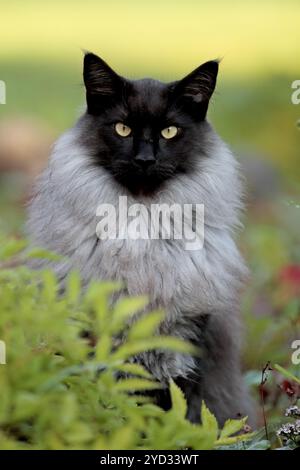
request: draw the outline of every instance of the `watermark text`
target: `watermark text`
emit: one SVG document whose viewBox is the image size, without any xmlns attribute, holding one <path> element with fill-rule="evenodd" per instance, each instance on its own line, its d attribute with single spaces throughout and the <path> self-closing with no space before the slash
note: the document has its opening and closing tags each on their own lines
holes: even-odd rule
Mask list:
<svg viewBox="0 0 300 470">
<path fill-rule="evenodd" d="M 0 80 L 0 104 L 6 104 L 6 85 L 4 81 L 2 80 Z"/>
<path fill-rule="evenodd" d="M 6 345 L 4 341 L 0 340 L 0 365 L 2 365 L 6 364 Z"/>
<path fill-rule="evenodd" d="M 185 250 L 198 250 L 203 248 L 204 240 L 204 204 L 184 204 L 182 205 L 174 203 L 170 205 L 165 203 L 146 205 L 138 203 L 129 205 L 127 196 L 120 196 L 117 207 L 111 203 L 100 204 L 97 209 L 96 216 L 100 218 L 96 228 L 96 233 L 99 239 L 104 240 L 124 239 L 137 240 L 155 240 L 159 239 L 170 240 L 184 240 Z"/>
<path fill-rule="evenodd" d="M 295 350 L 292 354 L 291 358 L 291 362 L 295 365 L 299 365 L 300 363 L 300 339 L 298 340 L 294 340 L 291 345 L 291 348 Z"/>
</svg>

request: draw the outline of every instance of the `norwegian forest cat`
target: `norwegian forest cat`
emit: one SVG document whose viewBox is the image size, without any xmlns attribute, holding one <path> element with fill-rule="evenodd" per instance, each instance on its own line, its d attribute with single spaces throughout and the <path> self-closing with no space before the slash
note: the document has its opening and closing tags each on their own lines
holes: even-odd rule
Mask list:
<svg viewBox="0 0 300 470">
<path fill-rule="evenodd" d="M 143 353 L 136 358 L 163 384 L 164 389 L 154 393 L 157 403 L 166 409 L 169 405 L 168 383 L 171 378 L 183 389 L 188 402 L 188 419 L 198 421 L 202 398 L 221 424 L 227 419 L 251 414 L 251 403 L 240 371 L 240 330 L 239 295 L 247 271 L 234 241 L 233 233 L 239 222 L 242 189 L 238 165 L 230 151 L 214 131 L 206 119 L 207 109 L 216 84 L 218 61 L 207 61 L 181 80 L 165 84 L 153 79 L 129 80 L 121 77 L 96 55 L 88 52 L 84 58 L 84 80 L 86 91 L 87 110 L 72 129 L 66 132 L 56 143 L 48 166 L 38 180 L 29 210 L 28 231 L 33 243 L 65 256 L 59 261 L 51 264 L 62 283 L 71 269 L 79 269 L 85 286 L 91 279 L 122 280 L 126 286 L 126 293 L 130 295 L 148 294 L 151 308 L 163 308 L 167 314 L 159 332 L 188 340 L 201 348 L 201 357 L 157 351 Z M 117 208 L 120 196 L 127 196 L 129 204 L 141 203 L 148 210 L 151 204 L 203 204 L 205 213 L 204 222 L 204 243 L 202 249 L 188 251 L 182 239 L 99 239 L 96 233 L 97 220 L 96 213 L 99 204 L 111 204 Z M 41 260 L 35 262 L 35 268 L 45 267 L 48 261 Z"/>
</svg>

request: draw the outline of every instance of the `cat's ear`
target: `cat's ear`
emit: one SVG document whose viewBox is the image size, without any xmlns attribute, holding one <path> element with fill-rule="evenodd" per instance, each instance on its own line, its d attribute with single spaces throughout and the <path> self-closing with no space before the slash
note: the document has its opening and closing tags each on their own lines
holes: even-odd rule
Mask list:
<svg viewBox="0 0 300 470">
<path fill-rule="evenodd" d="M 86 90 L 86 95 L 88 111 L 91 114 L 96 114 L 100 112 L 108 106 L 112 104 L 116 98 L 121 92 L 123 84 L 123 80 L 117 73 L 112 70 L 106 62 L 96 55 L 92 53 L 86 53 L 84 57 L 83 77 Z"/>
<path fill-rule="evenodd" d="M 214 61 L 209 61 L 201 65 L 181 80 L 175 84 L 173 91 L 176 97 L 180 99 L 183 104 L 190 107 L 200 119 L 205 119 L 209 101 L 215 89 L 219 65 L 219 60 L 212 60 Z"/>
</svg>

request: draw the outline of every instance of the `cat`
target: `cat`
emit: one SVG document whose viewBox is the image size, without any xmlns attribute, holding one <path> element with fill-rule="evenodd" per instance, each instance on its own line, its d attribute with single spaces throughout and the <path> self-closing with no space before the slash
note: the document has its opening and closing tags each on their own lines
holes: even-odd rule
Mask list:
<svg viewBox="0 0 300 470">
<path fill-rule="evenodd" d="M 200 346 L 202 356 L 196 357 L 178 353 L 146 352 L 134 359 L 142 363 L 165 388 L 154 392 L 154 398 L 159 405 L 167 409 L 170 405 L 168 386 L 171 378 L 182 388 L 188 403 L 187 417 L 193 422 L 198 421 L 202 398 L 222 426 L 226 419 L 248 415 L 253 422 L 252 407 L 248 392 L 244 384 L 240 366 L 241 328 L 239 309 L 239 296 L 247 274 L 247 269 L 234 240 L 234 232 L 240 225 L 239 218 L 242 207 L 243 186 L 238 164 L 231 152 L 215 132 L 207 120 L 208 106 L 216 85 L 219 63 L 215 60 L 205 62 L 181 80 L 165 83 L 152 79 L 129 80 L 120 76 L 103 60 L 95 54 L 85 53 L 83 74 L 86 93 L 86 110 L 72 129 L 66 132 L 55 145 L 48 166 L 38 179 L 29 209 L 28 230 L 32 243 L 63 255 L 63 259 L 54 263 L 42 260 L 34 262 L 36 268 L 53 267 L 62 283 L 72 268 L 79 270 L 85 286 L 93 279 L 122 280 L 129 295 L 148 294 L 151 308 L 161 307 L 166 311 L 166 317 L 160 329 L 161 333 L 176 336 Z M 205 235 L 202 249 L 188 251 L 181 239 L 99 239 L 96 234 L 96 214 L 98 203 L 108 203 L 117 208 L 120 196 L 126 195 L 129 204 L 142 203 L 148 210 L 151 204 L 203 204 L 205 209 L 204 227 Z"/>
</svg>

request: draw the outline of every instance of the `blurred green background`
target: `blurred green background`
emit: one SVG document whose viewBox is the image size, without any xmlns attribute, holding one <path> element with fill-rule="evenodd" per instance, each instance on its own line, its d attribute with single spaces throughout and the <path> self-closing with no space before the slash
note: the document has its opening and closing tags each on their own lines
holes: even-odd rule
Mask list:
<svg viewBox="0 0 300 470">
<path fill-rule="evenodd" d="M 300 375 L 290 360 L 292 339 L 300 337 L 299 313 L 300 275 L 300 169 L 299 160 L 300 132 L 297 122 L 300 118 L 300 107 L 291 103 L 291 83 L 300 77 L 300 2 L 296 0 L 243 0 L 183 1 L 154 0 L 150 2 L 134 0 L 51 0 L 0 0 L 0 79 L 6 82 L 8 103 L 0 106 L 0 229 L 7 233 L 21 234 L 24 217 L 24 207 L 33 177 L 46 160 L 50 144 L 60 132 L 72 125 L 84 106 L 84 92 L 82 84 L 82 49 L 92 51 L 102 56 L 121 74 L 134 78 L 152 76 L 164 80 L 172 80 L 183 76 L 204 61 L 218 57 L 222 59 L 217 90 L 211 103 L 209 116 L 218 132 L 232 147 L 241 161 L 247 181 L 248 193 L 244 232 L 241 236 L 241 247 L 250 266 L 252 277 L 244 297 L 243 310 L 247 323 L 247 331 L 244 361 L 250 383 L 255 383 L 262 367 L 268 360 L 278 361 Z M 269 411 L 276 410 L 275 388 L 270 391 Z"/>
</svg>

